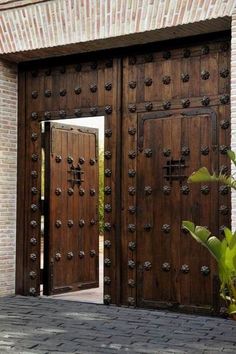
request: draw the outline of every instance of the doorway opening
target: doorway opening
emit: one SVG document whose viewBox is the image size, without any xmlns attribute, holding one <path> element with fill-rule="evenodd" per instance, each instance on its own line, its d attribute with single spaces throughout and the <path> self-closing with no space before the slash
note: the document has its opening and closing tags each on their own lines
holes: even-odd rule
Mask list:
<svg viewBox="0 0 236 354">
<path fill-rule="evenodd" d="M 40 262 L 42 278 L 40 290 L 41 295 L 47 295 L 64 300 L 81 301 L 95 303 L 103 303 L 103 263 L 104 256 L 103 252 L 104 236 L 104 116 L 45 121 L 41 123 L 42 142 L 41 157 L 42 161 L 41 176 L 41 202 L 43 206 L 41 218 L 41 257 Z"/>
</svg>

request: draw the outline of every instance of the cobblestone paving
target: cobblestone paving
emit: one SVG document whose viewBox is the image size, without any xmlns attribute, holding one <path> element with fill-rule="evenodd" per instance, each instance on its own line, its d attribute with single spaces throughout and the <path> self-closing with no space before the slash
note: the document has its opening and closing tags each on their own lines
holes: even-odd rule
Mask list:
<svg viewBox="0 0 236 354">
<path fill-rule="evenodd" d="M 158 311 L 122 308 L 44 298 L 14 297 L 1 297 L 0 302 L 0 353 L 20 353 L 29 354 L 40 353 L 44 354 L 49 353 L 90 353 L 180 353 L 236 353 L 236 322 L 229 320 L 210 317 L 203 317 L 192 315 L 187 315 Z"/>
</svg>

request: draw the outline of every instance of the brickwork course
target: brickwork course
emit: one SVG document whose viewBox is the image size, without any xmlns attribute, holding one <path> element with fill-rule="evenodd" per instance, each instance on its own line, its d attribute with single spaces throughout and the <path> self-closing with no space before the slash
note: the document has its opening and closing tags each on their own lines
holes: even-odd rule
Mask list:
<svg viewBox="0 0 236 354">
<path fill-rule="evenodd" d="M 144 32 L 183 25 L 189 23 L 195 23 L 220 17 L 231 16 L 235 2 L 234 0 L 204 0 L 200 1 L 184 0 L 119 0 L 115 1 L 109 0 L 81 0 L 77 1 L 73 0 L 52 0 L 35 4 L 31 4 L 35 1 L 27 1 L 32 6 L 20 7 L 3 11 L 0 13 L 0 53 L 7 53 L 51 47 L 73 43 L 87 42 L 100 39 L 116 37 L 135 33 Z"/>
<path fill-rule="evenodd" d="M 231 80 L 232 136 L 232 148 L 236 150 L 236 23 L 235 0 L 70 0 L 1 0 L 0 5 L 0 294 L 14 294 L 15 271 L 16 213 L 16 190 L 17 168 L 16 161 L 17 139 L 17 65 L 13 63 L 26 60 L 110 48 L 163 40 L 231 29 L 232 35 Z M 232 226 L 236 229 L 236 194 L 232 193 Z"/>
<path fill-rule="evenodd" d="M 75 353 L 87 353 L 91 354 L 100 353 L 146 353 L 192 353 L 197 354 L 236 353 L 236 321 L 209 317 L 203 317 L 192 315 L 184 315 L 159 311 L 155 311 L 114 307 L 42 298 L 6 297 L 0 299 L 0 353 L 44 354 Z"/>
</svg>

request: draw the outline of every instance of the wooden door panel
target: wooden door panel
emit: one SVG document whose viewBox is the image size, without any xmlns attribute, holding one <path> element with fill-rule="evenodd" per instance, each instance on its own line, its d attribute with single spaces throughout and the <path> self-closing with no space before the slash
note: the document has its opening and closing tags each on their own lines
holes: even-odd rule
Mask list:
<svg viewBox="0 0 236 354">
<path fill-rule="evenodd" d="M 46 214 L 46 230 L 50 231 L 45 235 L 46 241 L 44 246 L 50 250 L 45 253 L 45 264 L 50 264 L 51 270 L 48 289 L 46 291 L 51 293 L 70 291 L 98 286 L 98 243 L 99 239 L 98 226 L 98 134 L 97 129 L 76 127 L 47 123 L 46 126 L 46 138 L 48 142 L 46 145 L 46 167 L 48 170 L 46 184 L 46 204 L 49 200 L 48 213 L 48 218 Z"/>
<path fill-rule="evenodd" d="M 216 149 L 216 114 L 210 110 L 203 109 L 191 111 L 164 114 L 160 112 L 141 115 L 139 119 L 139 143 L 137 191 L 138 191 L 137 202 L 137 243 L 138 247 L 137 260 L 140 284 L 139 289 L 138 300 L 141 305 L 166 302 L 165 303 L 192 305 L 210 304 L 212 300 L 212 277 L 208 277 L 207 282 L 201 271 L 202 266 L 208 267 L 214 274 L 215 266 L 209 258 L 209 253 L 188 236 L 181 229 L 182 220 L 194 220 L 198 224 L 208 226 L 212 231 L 217 227 L 214 217 L 216 209 L 211 209 L 212 199 L 217 206 L 218 192 L 216 187 L 205 185 L 187 185 L 187 177 L 191 172 L 203 165 L 212 170 L 217 170 Z"/>
<path fill-rule="evenodd" d="M 230 143 L 229 69 L 230 65 L 229 45 L 225 39 L 219 38 L 214 41 L 184 43 L 183 46 L 177 44 L 155 47 L 149 52 L 133 52 L 123 60 L 123 120 L 122 201 L 122 302 L 129 305 L 148 306 L 180 306 L 196 310 L 200 307 L 209 308 L 217 306 L 217 275 L 215 263 L 206 250 L 193 241 L 181 228 L 182 220 L 192 220 L 197 224 L 206 225 L 213 233 L 220 235 L 225 225 L 230 227 L 230 193 L 221 186 L 205 184 L 199 185 L 187 185 L 187 177 L 201 166 L 206 166 L 211 171 L 219 171 L 219 168 L 229 172 L 229 163 L 226 152 Z M 180 179 L 167 174 L 177 174 L 179 160 L 184 164 L 181 172 L 185 175 Z M 134 176 L 130 180 L 129 169 L 135 170 Z M 135 188 L 135 194 L 130 196 L 129 187 Z M 130 250 L 130 240 L 137 248 Z M 172 173 L 169 164 L 174 164 Z M 131 204 L 133 208 L 130 213 Z"/>
<path fill-rule="evenodd" d="M 18 162 L 20 180 L 19 184 L 17 242 L 17 293 L 24 295 L 40 295 L 40 283 L 44 285 L 44 293 L 50 293 L 49 284 L 54 273 L 55 261 L 48 253 L 44 271 L 44 280 L 41 276 L 40 265 L 41 232 L 40 227 L 42 213 L 46 213 L 48 218 L 47 207 L 41 208 L 41 125 L 41 121 L 49 121 L 94 116 L 104 116 L 105 128 L 104 150 L 105 154 L 104 169 L 104 184 L 111 192 L 105 194 L 104 201 L 106 208 L 104 218 L 107 225 L 104 233 L 105 241 L 104 257 L 107 261 L 105 265 L 104 294 L 104 302 L 109 303 L 120 303 L 120 266 L 119 261 L 120 245 L 120 165 L 120 144 L 121 138 L 120 129 L 121 105 L 122 59 L 114 53 L 102 53 L 71 56 L 24 63 L 20 64 L 20 83 L 21 91 L 19 107 L 19 148 L 20 152 Z M 81 264 L 79 269 L 82 286 L 88 285 L 95 281 L 94 263 L 97 259 L 89 256 L 88 261 L 87 273 L 83 272 L 82 260 L 77 259 Z M 70 273 L 74 274 L 76 267 L 76 255 L 69 263 L 73 271 L 64 276 L 59 270 L 54 278 L 64 287 L 64 282 L 74 281 Z M 87 240 L 92 238 L 91 229 L 96 226 L 90 228 L 85 224 L 86 233 L 90 236 L 85 237 L 85 232 L 80 230 L 81 250 L 88 249 Z M 65 231 L 70 235 L 74 226 L 68 231 L 63 222 L 62 228 L 57 230 L 59 234 Z M 71 237 L 65 238 L 66 251 L 72 247 L 70 243 Z M 73 196 L 75 205 L 77 204 L 80 196 Z M 63 183 L 55 172 L 59 186 Z M 88 209 L 90 213 L 87 222 L 91 222 L 92 212 Z M 66 217 L 62 209 L 60 217 Z M 48 239 L 48 246 L 45 255 L 51 246 Z M 56 144 L 61 149 L 61 141 Z M 68 144 L 68 148 L 72 145 L 70 140 Z M 74 141 L 73 145 L 80 144 Z M 65 201 L 62 195 L 63 205 Z M 30 209 L 33 204 L 34 210 Z M 55 219 L 56 215 L 52 215 Z"/>
</svg>

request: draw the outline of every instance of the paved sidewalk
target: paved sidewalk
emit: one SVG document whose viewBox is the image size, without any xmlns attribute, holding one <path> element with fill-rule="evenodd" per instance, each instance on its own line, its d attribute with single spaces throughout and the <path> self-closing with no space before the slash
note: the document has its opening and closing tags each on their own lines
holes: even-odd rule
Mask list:
<svg viewBox="0 0 236 354">
<path fill-rule="evenodd" d="M 236 322 L 217 318 L 205 317 L 147 310 L 122 308 L 45 298 L 13 297 L 1 297 L 0 302 L 0 353 L 22 353 L 27 354 L 42 353 L 90 353 L 172 353 L 236 353 Z"/>
</svg>

